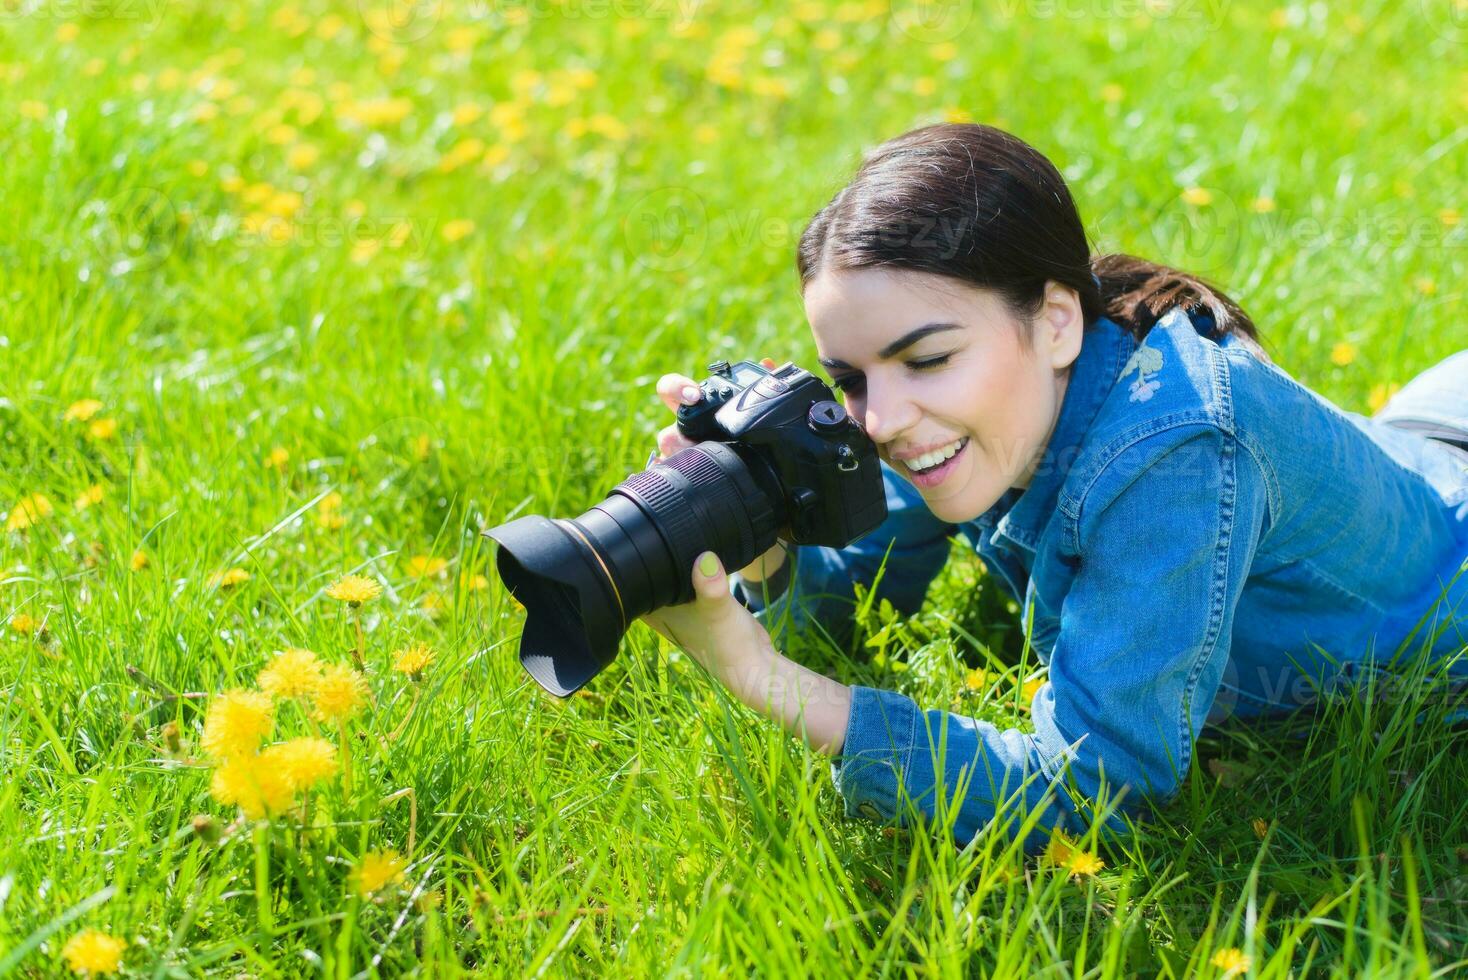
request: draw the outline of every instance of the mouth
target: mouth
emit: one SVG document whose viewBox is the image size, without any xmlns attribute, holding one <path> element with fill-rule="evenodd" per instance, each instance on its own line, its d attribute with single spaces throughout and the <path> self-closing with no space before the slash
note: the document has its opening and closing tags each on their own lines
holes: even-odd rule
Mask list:
<svg viewBox="0 0 1468 980">
<path fill-rule="evenodd" d="M 969 444 L 969 437 L 963 437 L 948 448 L 922 458 L 918 461 L 906 462 L 894 459 L 897 466 L 913 483 L 921 487 L 930 487 L 938 485 L 953 471 Z M 918 462 L 926 462 L 928 466 L 919 466 Z"/>
</svg>

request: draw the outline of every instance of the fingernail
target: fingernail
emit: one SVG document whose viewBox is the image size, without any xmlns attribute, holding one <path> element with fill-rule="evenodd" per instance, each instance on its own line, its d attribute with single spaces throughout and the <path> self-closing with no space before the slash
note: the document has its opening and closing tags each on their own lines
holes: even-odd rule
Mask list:
<svg viewBox="0 0 1468 980">
<path fill-rule="evenodd" d="M 716 555 L 711 551 L 703 553 L 698 560 L 698 569 L 703 576 L 710 578 L 716 575 L 718 570 L 718 561 Z"/>
<path fill-rule="evenodd" d="M 695 386 L 690 385 L 683 387 L 681 392 L 682 398 L 685 403 L 692 403 L 698 401 L 701 396 L 701 390 Z"/>
</svg>

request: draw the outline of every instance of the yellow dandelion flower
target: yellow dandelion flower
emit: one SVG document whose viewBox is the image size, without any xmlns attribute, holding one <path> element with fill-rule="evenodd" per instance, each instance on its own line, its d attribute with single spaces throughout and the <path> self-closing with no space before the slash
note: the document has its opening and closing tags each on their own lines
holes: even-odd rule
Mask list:
<svg viewBox="0 0 1468 980">
<path fill-rule="evenodd" d="M 1347 341 L 1343 341 L 1334 345 L 1330 353 L 1330 361 L 1337 366 L 1348 366 L 1356 360 L 1358 352 L 1356 345 Z"/>
<path fill-rule="evenodd" d="M 233 567 L 226 570 L 211 574 L 207 582 L 208 588 L 226 588 L 236 586 L 250 579 L 251 575 L 247 570 L 237 567 Z"/>
<path fill-rule="evenodd" d="M 302 195 L 296 192 L 287 191 L 273 193 L 264 203 L 264 209 L 266 213 L 279 218 L 288 218 L 294 216 L 302 209 L 304 202 Z"/>
<path fill-rule="evenodd" d="M 54 508 L 49 498 L 39 493 L 34 493 L 22 498 L 14 505 L 7 516 L 6 529 L 10 531 L 27 529 L 53 513 Z"/>
<path fill-rule="evenodd" d="M 103 403 L 96 399 L 83 399 L 74 402 L 68 406 L 64 413 L 63 420 L 68 422 L 73 421 L 88 421 L 103 408 Z"/>
<path fill-rule="evenodd" d="M 287 648 L 276 655 L 258 676 L 258 684 L 262 691 L 274 697 L 293 697 L 307 694 L 313 691 L 320 674 L 321 666 L 314 652 L 301 648 Z"/>
<path fill-rule="evenodd" d="M 316 679 L 312 693 L 316 719 L 325 722 L 342 721 L 354 714 L 361 708 L 367 697 L 368 690 L 365 678 L 351 667 L 340 664 L 330 664 L 325 667 L 320 677 Z"/>
<path fill-rule="evenodd" d="M 460 581 L 461 588 L 467 591 L 480 591 L 488 588 L 489 582 L 485 575 L 475 573 L 461 576 Z"/>
<path fill-rule="evenodd" d="M 1269 822 L 1262 818 L 1256 818 L 1251 821 L 1251 826 L 1256 838 L 1263 840 L 1268 832 L 1270 826 Z"/>
<path fill-rule="evenodd" d="M 615 141 L 625 141 L 630 135 L 628 127 L 620 120 L 611 114 L 603 113 L 597 113 L 587 120 L 588 129 Z"/>
<path fill-rule="evenodd" d="M 95 929 L 86 929 L 71 937 L 62 949 L 62 955 L 68 966 L 74 973 L 85 976 L 95 976 L 117 972 L 120 967 L 123 954 L 127 946 L 126 941 Z"/>
<path fill-rule="evenodd" d="M 465 102 L 457 105 L 452 109 L 451 116 L 453 123 L 457 126 L 467 126 L 478 120 L 483 114 L 483 109 L 478 104 L 471 102 Z"/>
<path fill-rule="evenodd" d="M 481 35 L 480 29 L 476 26 L 464 25 L 450 29 L 445 36 L 445 46 L 447 50 L 457 53 L 465 53 L 471 51 L 479 42 Z"/>
<path fill-rule="evenodd" d="M 456 170 L 478 159 L 483 155 L 486 145 L 483 140 L 476 137 L 471 137 L 457 143 L 441 156 L 436 168 L 439 172 L 446 173 Z"/>
<path fill-rule="evenodd" d="M 1082 877 L 1093 876 L 1099 872 L 1104 866 L 1104 862 L 1095 855 L 1085 851 L 1075 850 L 1064 860 L 1064 866 L 1071 874 Z"/>
<path fill-rule="evenodd" d="M 392 670 L 416 678 L 428 667 L 435 657 L 434 651 L 426 644 L 415 644 L 395 652 Z"/>
<path fill-rule="evenodd" d="M 227 760 L 214 772 L 210 787 L 211 796 L 222 805 L 238 805 L 249 819 L 259 819 L 288 810 L 295 802 L 293 789 L 279 765 L 267 764 L 259 755 L 244 755 Z"/>
<path fill-rule="evenodd" d="M 472 234 L 475 229 L 475 222 L 469 219 L 457 219 L 447 222 L 440 231 L 441 236 L 446 242 L 455 243 Z"/>
<path fill-rule="evenodd" d="M 328 587 L 325 594 L 330 598 L 347 603 L 354 607 L 378 597 L 381 592 L 381 584 L 374 579 L 367 577 L 348 574 Z"/>
<path fill-rule="evenodd" d="M 1372 388 L 1368 397 L 1368 407 L 1372 414 L 1379 412 L 1401 387 L 1397 382 L 1389 384 L 1377 384 Z"/>
<path fill-rule="evenodd" d="M 85 490 L 75 499 L 73 506 L 75 510 L 81 511 L 101 502 L 106 494 L 103 486 L 95 484 Z"/>
<path fill-rule="evenodd" d="M 36 635 L 44 632 L 44 625 L 29 614 L 21 612 L 16 614 L 9 619 L 9 626 L 15 632 L 23 636 Z"/>
<path fill-rule="evenodd" d="M 351 875 L 352 885 L 359 896 L 369 898 L 382 889 L 402 879 L 408 863 L 395 849 L 365 853 Z"/>
<path fill-rule="evenodd" d="M 129 560 L 129 567 L 131 571 L 135 572 L 143 570 L 149 566 L 150 560 L 147 554 L 143 550 L 139 549 L 133 552 Z"/>
<path fill-rule="evenodd" d="M 382 244 L 380 240 L 372 239 L 364 239 L 353 244 L 349 252 L 349 258 L 354 264 L 363 265 L 370 261 L 380 250 Z M 337 522 L 331 526 L 341 527 L 341 519 L 337 517 Z M 323 522 L 318 514 L 318 524 Z"/>
<path fill-rule="evenodd" d="M 1044 678 L 1027 681 L 1021 687 L 1021 699 L 1024 705 L 1030 705 L 1036 695 L 1046 682 Z"/>
<path fill-rule="evenodd" d="M 973 121 L 973 116 L 971 112 L 960 107 L 948 107 L 943 110 L 942 115 L 945 122 L 952 123 L 968 123 Z"/>
<path fill-rule="evenodd" d="M 279 470 L 284 468 L 289 460 L 289 451 L 283 447 L 277 446 L 272 448 L 265 458 L 263 465 L 266 468 Z"/>
<path fill-rule="evenodd" d="M 302 737 L 271 745 L 260 754 L 262 764 L 278 770 L 290 786 L 297 791 L 309 788 L 335 774 L 338 768 L 336 746 L 324 739 L 317 737 Z"/>
<path fill-rule="evenodd" d="M 1045 848 L 1044 855 L 1049 861 L 1058 864 L 1065 864 L 1075 851 L 1074 843 L 1062 833 L 1056 833 L 1050 840 Z"/>
<path fill-rule="evenodd" d="M 416 578 L 423 578 L 440 575 L 447 567 L 448 563 L 445 559 L 429 555 L 418 555 L 411 558 L 408 563 L 409 574 Z"/>
<path fill-rule="evenodd" d="M 1262 195 L 1252 199 L 1248 206 L 1250 211 L 1260 214 L 1271 213 L 1277 209 L 1277 202 L 1271 197 Z"/>
<path fill-rule="evenodd" d="M 270 732 L 273 725 L 273 704 L 269 695 L 254 690 L 233 689 L 215 698 L 208 709 L 200 744 L 206 753 L 218 759 L 226 759 L 254 752 L 260 743 Z"/>
<path fill-rule="evenodd" d="M 1214 196 L 1209 189 L 1197 186 L 1186 188 L 1181 194 L 1182 199 L 1188 204 L 1199 207 L 1206 206 L 1212 203 Z"/>
<path fill-rule="evenodd" d="M 421 462 L 426 460 L 430 455 L 432 444 L 430 437 L 426 434 L 420 434 L 412 440 L 411 448 L 414 458 Z"/>
<path fill-rule="evenodd" d="M 1251 964 L 1251 959 L 1237 948 L 1230 947 L 1218 951 L 1210 960 L 1211 964 L 1229 973 L 1248 971 Z"/>
<path fill-rule="evenodd" d="M 1455 208 L 1445 208 L 1438 212 L 1439 219 L 1444 226 L 1449 227 L 1454 227 L 1461 223 L 1461 213 L 1459 209 Z"/>
<path fill-rule="evenodd" d="M 325 529 L 334 530 L 342 528 L 345 524 L 345 518 L 333 507 L 326 507 L 323 499 L 322 506 L 318 508 L 314 515 L 314 519 L 319 526 Z"/>
<path fill-rule="evenodd" d="M 117 434 L 118 424 L 116 420 L 111 418 L 102 418 L 91 421 L 87 428 L 87 435 L 94 440 L 107 440 L 112 438 Z"/>
<path fill-rule="evenodd" d="M 312 167 L 319 161 L 321 154 L 320 149 L 314 145 L 304 143 L 293 147 L 287 154 L 287 163 L 290 168 L 296 170 L 302 170 Z"/>
<path fill-rule="evenodd" d="M 596 87 L 598 83 L 598 74 L 595 70 L 584 67 L 576 67 L 567 70 L 565 74 L 566 80 L 575 88 L 581 90 L 588 90 Z"/>
<path fill-rule="evenodd" d="M 981 669 L 968 670 L 965 676 L 965 684 L 966 688 L 972 691 L 982 691 L 988 686 L 989 680 L 987 672 Z"/>
</svg>

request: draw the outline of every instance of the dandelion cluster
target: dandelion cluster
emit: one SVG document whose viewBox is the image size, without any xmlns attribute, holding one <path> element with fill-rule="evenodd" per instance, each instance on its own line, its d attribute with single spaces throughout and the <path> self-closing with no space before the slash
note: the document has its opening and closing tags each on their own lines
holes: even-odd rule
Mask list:
<svg viewBox="0 0 1468 980">
<path fill-rule="evenodd" d="M 291 646 L 272 657 L 257 677 L 258 690 L 232 689 L 215 698 L 207 710 L 200 746 L 217 764 L 210 783 L 211 796 L 222 805 L 237 805 L 249 820 L 279 816 L 293 807 L 302 795 L 337 775 L 340 769 L 338 745 L 315 733 L 260 746 L 272 735 L 280 703 L 300 703 L 300 717 L 341 723 L 357 711 L 368 700 L 367 680 L 347 665 L 321 662 L 313 651 Z"/>
</svg>

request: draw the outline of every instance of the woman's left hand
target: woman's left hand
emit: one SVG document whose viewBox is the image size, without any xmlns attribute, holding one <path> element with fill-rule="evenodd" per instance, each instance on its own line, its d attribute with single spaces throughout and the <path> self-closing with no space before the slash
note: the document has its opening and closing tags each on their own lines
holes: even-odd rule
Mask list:
<svg viewBox="0 0 1468 980">
<path fill-rule="evenodd" d="M 773 644 L 763 625 L 730 592 L 727 578 L 721 562 L 713 552 L 705 552 L 694 564 L 691 576 L 696 598 L 690 602 L 666 606 L 643 615 L 639 619 L 697 660 L 725 683 L 729 682 L 733 670 L 764 665 L 775 652 Z M 703 568 L 712 568 L 711 574 L 705 574 Z"/>
<path fill-rule="evenodd" d="M 774 720 L 819 751 L 833 755 L 841 750 L 850 716 L 852 698 L 850 688 L 791 661 L 779 653 L 761 622 L 732 596 L 721 561 L 711 551 L 702 554 L 691 573 L 696 598 L 691 602 L 664 607 L 638 618 L 700 662 L 744 704 Z"/>
</svg>

